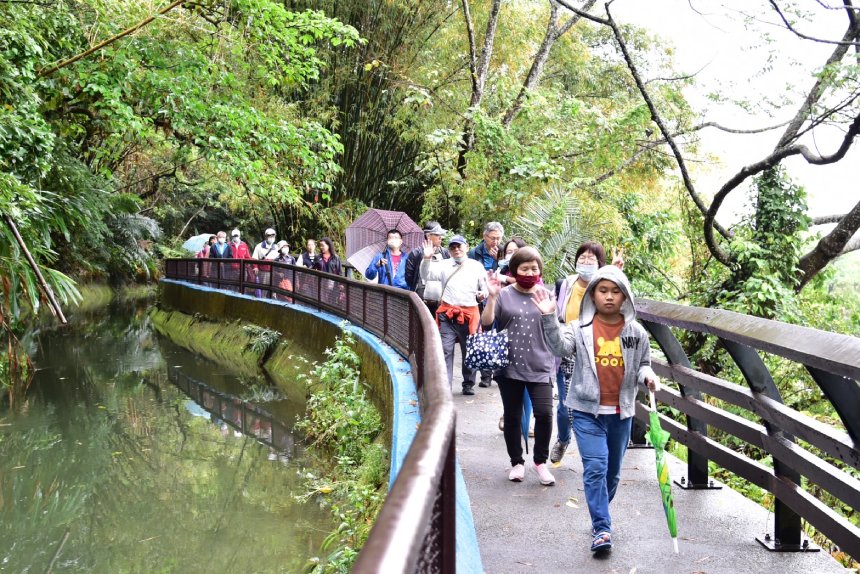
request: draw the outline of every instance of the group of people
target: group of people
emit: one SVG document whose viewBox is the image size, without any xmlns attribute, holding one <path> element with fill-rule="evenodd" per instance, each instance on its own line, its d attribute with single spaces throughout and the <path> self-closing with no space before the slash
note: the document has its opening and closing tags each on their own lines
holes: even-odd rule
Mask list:
<svg viewBox="0 0 860 574">
<path fill-rule="evenodd" d="M 530 398 L 534 415 L 533 467 L 541 485 L 555 485 L 555 479 L 546 462 L 559 463 L 574 435 L 582 461 L 585 496 L 591 518 L 593 552 L 604 551 L 612 547 L 612 527 L 609 506 L 619 486 L 622 461 L 630 438 L 637 391 L 640 384 L 654 392 L 660 384 L 650 365 L 650 349 L 647 331 L 635 321 L 634 303 L 621 252 L 614 255 L 612 265 L 606 265 L 606 252 L 601 244 L 589 240 L 575 251 L 575 274 L 557 279 L 552 290 L 546 286 L 541 254 L 517 237 L 504 241 L 504 227 L 496 221 L 485 224 L 482 241 L 471 250 L 463 235 L 453 235 L 443 248 L 444 229 L 435 220 L 424 226 L 425 243 L 404 256 L 401 235 L 395 230 L 389 231 L 387 249 L 375 257 L 364 276 L 382 283 L 416 291 L 435 317 L 443 347 L 449 384 L 453 382 L 454 355 L 457 344 L 465 358 L 468 337 L 482 329 L 507 330 L 509 365 L 501 370 L 478 373 L 462 364 L 462 393 L 472 396 L 475 385 L 488 388 L 495 379 L 502 399 L 504 439 L 511 466 L 508 479 L 519 483 L 526 477 L 521 428 L 524 399 Z M 550 450 L 553 422 L 553 380 L 558 388 L 559 403 L 555 413 L 558 439 Z"/>
<path fill-rule="evenodd" d="M 583 466 L 584 490 L 592 525 L 591 551 L 603 551 L 612 547 L 612 528 L 609 506 L 618 489 L 622 463 L 631 433 L 637 390 L 641 384 L 654 392 L 660 383 L 651 368 L 648 333 L 635 319 L 634 303 L 621 252 L 614 254 L 612 264 L 606 266 L 606 253 L 602 245 L 591 240 L 580 245 L 575 254 L 575 274 L 560 278 L 548 289 L 541 254 L 517 237 L 504 241 L 504 228 L 498 221 L 485 224 L 481 242 L 472 249 L 463 235 L 455 234 L 443 245 L 445 231 L 436 220 L 424 225 L 424 245 L 405 252 L 401 231 L 388 230 L 385 248 L 374 256 L 363 274 L 368 280 L 416 292 L 434 316 L 444 352 L 449 385 L 453 384 L 454 355 L 457 345 L 465 358 L 468 337 L 482 330 L 505 330 L 508 335 L 508 366 L 497 371 L 477 372 L 462 364 L 462 394 L 473 395 L 475 386 L 488 387 L 497 382 L 503 405 L 502 427 L 510 464 L 509 481 L 523 482 L 526 472 L 521 432 L 524 400 L 531 400 L 534 416 L 533 468 L 541 485 L 556 484 L 547 463 L 559 464 L 574 435 Z M 265 239 L 251 251 L 234 229 L 229 244 L 223 231 L 212 237 L 198 257 L 219 258 L 245 258 L 284 262 L 340 275 L 342 267 L 330 238 L 321 238 L 319 254 L 314 240 L 308 240 L 305 252 L 293 259 L 286 241 L 276 242 L 275 229 L 266 229 Z M 559 402 L 553 418 L 553 382 L 557 385 Z M 550 448 L 554 417 L 558 431 L 555 444 Z"/>
<path fill-rule="evenodd" d="M 196 257 L 200 258 L 227 259 L 249 259 L 281 262 L 341 275 L 342 271 L 342 265 L 332 240 L 326 236 L 319 240 L 319 252 L 317 252 L 317 242 L 313 239 L 307 240 L 305 250 L 295 257 L 291 256 L 289 243 L 285 240 L 276 241 L 276 231 L 272 228 L 267 228 L 264 233 L 264 239 L 254 247 L 253 251 L 249 249 L 248 244 L 241 239 L 241 232 L 237 228 L 231 231 L 231 239 L 228 243 L 226 231 L 220 231 L 210 237 Z"/>
</svg>

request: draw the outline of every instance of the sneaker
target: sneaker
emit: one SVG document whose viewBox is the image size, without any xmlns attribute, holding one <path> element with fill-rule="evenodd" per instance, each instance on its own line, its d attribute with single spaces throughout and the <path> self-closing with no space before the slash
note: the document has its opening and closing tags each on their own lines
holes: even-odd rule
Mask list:
<svg viewBox="0 0 860 574">
<path fill-rule="evenodd" d="M 478 386 L 483 388 L 487 388 L 491 387 L 492 382 L 492 378 L 487 380 L 481 380 L 478 384 Z"/>
<path fill-rule="evenodd" d="M 465 395 L 475 395 L 474 388 L 473 390 L 473 385 L 464 385 L 462 388 L 462 394 Z"/>
<path fill-rule="evenodd" d="M 540 464 L 534 466 L 536 472 L 537 472 L 541 484 L 546 486 L 550 486 L 555 484 L 555 478 L 550 472 L 545 463 Z"/>
<path fill-rule="evenodd" d="M 595 533 L 591 546 L 591 552 L 597 552 L 606 551 L 610 550 L 612 546 L 611 537 L 610 533 L 606 531 L 602 531 L 596 534 Z"/>
<path fill-rule="evenodd" d="M 513 466 L 509 474 L 509 480 L 515 482 L 520 482 L 523 480 L 525 472 L 525 468 L 523 464 L 518 464 Z"/>
<path fill-rule="evenodd" d="M 550 461 L 555 464 L 556 463 L 560 463 L 568 447 L 569 442 L 562 442 L 557 440 L 553 446 L 551 450 L 550 457 Z"/>
</svg>

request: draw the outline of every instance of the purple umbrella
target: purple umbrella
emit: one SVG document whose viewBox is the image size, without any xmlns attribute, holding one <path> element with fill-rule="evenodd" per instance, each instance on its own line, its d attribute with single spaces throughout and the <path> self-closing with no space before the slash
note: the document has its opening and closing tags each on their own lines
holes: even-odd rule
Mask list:
<svg viewBox="0 0 860 574">
<path fill-rule="evenodd" d="M 424 239 L 424 232 L 406 213 L 370 208 L 353 222 L 346 230 L 346 249 L 347 259 L 359 272 L 364 273 L 375 254 L 386 249 L 387 232 L 392 229 L 397 229 L 401 233 L 403 240 L 402 251 L 407 252 L 412 248 L 422 246 Z"/>
</svg>

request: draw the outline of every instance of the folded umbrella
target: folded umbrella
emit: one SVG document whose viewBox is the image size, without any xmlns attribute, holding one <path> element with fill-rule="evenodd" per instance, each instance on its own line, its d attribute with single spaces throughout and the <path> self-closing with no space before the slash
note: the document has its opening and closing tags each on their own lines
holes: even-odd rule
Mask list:
<svg viewBox="0 0 860 574">
<path fill-rule="evenodd" d="M 671 484 L 669 475 L 668 462 L 665 458 L 665 449 L 671 434 L 662 429 L 656 407 L 654 392 L 649 392 L 651 411 L 649 416 L 650 422 L 648 437 L 655 451 L 657 473 L 661 496 L 668 527 L 673 543 L 674 552 L 678 553 L 677 529 L 676 514 L 671 489 Z"/>
<path fill-rule="evenodd" d="M 521 430 L 525 443 L 525 451 L 527 455 L 529 452 L 528 448 L 529 440 L 529 431 L 533 407 L 527 387 L 523 392 L 523 407 L 521 423 Z"/>
</svg>

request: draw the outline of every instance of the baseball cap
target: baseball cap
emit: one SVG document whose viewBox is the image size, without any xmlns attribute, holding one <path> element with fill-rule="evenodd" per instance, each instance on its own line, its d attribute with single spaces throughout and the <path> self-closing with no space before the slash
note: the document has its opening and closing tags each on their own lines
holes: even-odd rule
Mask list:
<svg viewBox="0 0 860 574">
<path fill-rule="evenodd" d="M 272 235 L 276 235 L 275 229 L 269 228 L 265 230 L 265 235 L 267 236 Z"/>
<path fill-rule="evenodd" d="M 434 225 L 425 225 L 423 230 L 425 234 L 430 234 L 437 235 L 441 236 L 445 234 L 445 230 L 437 223 L 432 224 Z"/>
<path fill-rule="evenodd" d="M 455 235 L 450 239 L 448 244 L 449 246 L 455 244 L 469 245 L 468 244 L 468 243 L 462 235 Z"/>
<path fill-rule="evenodd" d="M 231 237 L 240 237 L 240 231 L 237 229 L 235 229 L 231 231 Z"/>
</svg>

